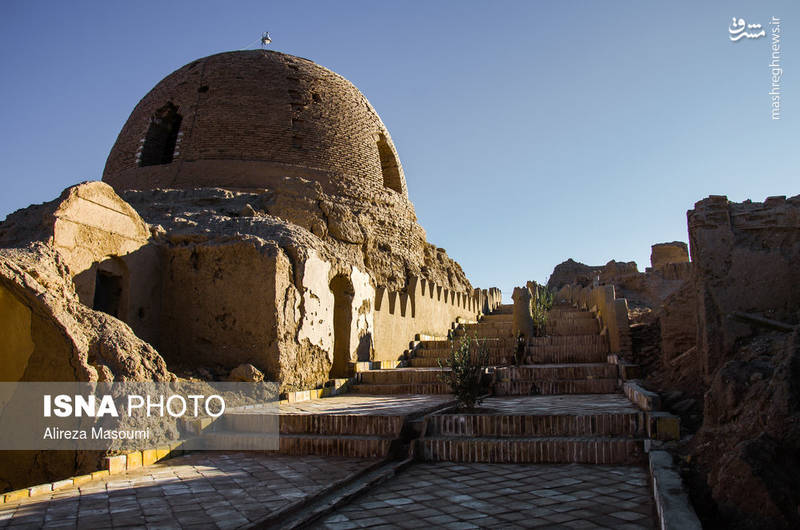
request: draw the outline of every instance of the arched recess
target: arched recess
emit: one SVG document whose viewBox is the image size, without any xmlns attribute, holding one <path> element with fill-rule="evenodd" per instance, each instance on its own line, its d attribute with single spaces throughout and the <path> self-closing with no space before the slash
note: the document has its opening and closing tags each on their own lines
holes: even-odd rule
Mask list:
<svg viewBox="0 0 800 530">
<path fill-rule="evenodd" d="M 140 166 L 146 166 L 168 164 L 172 162 L 182 118 L 173 102 L 167 102 L 164 106 L 158 109 L 152 117 L 145 138 L 140 161 Z"/>
<path fill-rule="evenodd" d="M 384 134 L 378 134 L 377 144 L 380 160 L 384 186 L 402 194 L 402 180 L 401 180 L 399 163 L 395 155 Z"/>
<path fill-rule="evenodd" d="M 353 315 L 353 300 L 355 292 L 351 280 L 347 276 L 340 274 L 331 279 L 330 288 L 334 296 L 334 350 L 333 361 L 330 374 L 330 378 L 341 378 L 348 377 L 351 352 L 350 344 Z"/>
<path fill-rule="evenodd" d="M 127 266 L 120 258 L 110 257 L 96 264 L 95 268 L 95 276 L 93 300 L 92 308 L 106 313 L 122 320 L 127 321 L 127 311 L 129 300 L 129 275 Z"/>
</svg>

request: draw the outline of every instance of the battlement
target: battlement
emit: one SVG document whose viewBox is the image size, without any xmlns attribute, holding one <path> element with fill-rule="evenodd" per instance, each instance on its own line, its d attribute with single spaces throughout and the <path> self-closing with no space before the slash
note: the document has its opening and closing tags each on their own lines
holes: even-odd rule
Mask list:
<svg viewBox="0 0 800 530">
<path fill-rule="evenodd" d="M 496 288 L 467 291 L 456 291 L 422 278 L 410 277 L 405 291 L 391 291 L 383 287 L 376 288 L 374 309 L 375 331 L 375 360 L 388 360 L 397 359 L 409 346 L 415 335 L 420 334 L 435 336 L 442 336 L 446 335 L 452 323 L 458 319 L 476 320 L 480 314 L 490 312 L 501 303 L 501 291 Z"/>
</svg>

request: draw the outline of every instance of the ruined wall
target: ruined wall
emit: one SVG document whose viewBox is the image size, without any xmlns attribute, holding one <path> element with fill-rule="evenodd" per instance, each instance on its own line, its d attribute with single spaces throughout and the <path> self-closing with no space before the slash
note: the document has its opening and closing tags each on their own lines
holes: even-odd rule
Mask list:
<svg viewBox="0 0 800 530">
<path fill-rule="evenodd" d="M 696 288 L 692 281 L 686 281 L 683 286 L 664 300 L 657 313 L 660 320 L 662 365 L 668 366 L 671 361 L 696 345 L 697 329 L 697 311 Z"/>
<path fill-rule="evenodd" d="M 277 248 L 262 241 L 233 239 L 229 241 L 212 241 L 194 245 L 168 247 L 165 252 L 162 306 L 159 324 L 161 331 L 157 345 L 169 364 L 175 368 L 189 364 L 212 366 L 218 365 L 229 370 L 243 363 L 251 363 L 273 377 L 278 376 L 276 339 L 275 284 L 277 261 Z M 272 356 L 267 345 L 273 345 Z"/>
<path fill-rule="evenodd" d="M 551 290 L 557 290 L 566 285 L 575 285 L 588 286 L 592 285 L 597 275 L 601 272 L 603 267 L 599 266 L 591 266 L 575 261 L 570 258 L 556 266 L 550 276 L 547 283 L 547 288 Z"/>
<path fill-rule="evenodd" d="M 408 348 L 417 333 L 435 336 L 445 336 L 458 317 L 474 321 L 485 305 L 493 309 L 499 305 L 499 290 L 494 290 L 493 294 L 498 294 L 497 299 L 486 300 L 482 291 L 478 289 L 471 292 L 457 292 L 413 276 L 409 281 L 409 288 L 404 292 L 390 291 L 384 288 L 377 288 L 375 302 L 375 360 L 397 360 Z"/>
<path fill-rule="evenodd" d="M 23 248 L 0 249 L 0 327 L 4 332 L 0 347 L 0 357 L 4 360 L 0 369 L 0 381 L 111 381 L 116 380 L 169 381 L 175 378 L 168 370 L 164 361 L 151 345 L 139 339 L 126 324 L 101 312 L 93 310 L 80 303 L 74 290 L 69 271 L 60 254 L 48 244 L 33 242 Z"/>
<path fill-rule="evenodd" d="M 667 243 L 659 243 L 651 246 L 651 267 L 655 269 L 659 269 L 668 264 L 690 262 L 687 243 L 675 241 Z"/>
<path fill-rule="evenodd" d="M 724 196 L 711 196 L 695 204 L 695 208 L 687 213 L 689 229 L 691 253 L 697 278 L 698 320 L 697 344 L 703 359 L 704 371 L 707 378 L 722 364 L 738 338 L 750 335 L 754 329 L 749 325 L 729 318 L 733 311 L 742 311 L 793 324 L 798 323 L 800 300 L 800 216 L 800 197 L 770 197 L 763 203 L 732 203 Z"/>
<path fill-rule="evenodd" d="M 91 306 L 94 294 L 97 264 L 110 257 L 122 257 L 135 252 L 147 244 L 150 234 L 146 224 L 132 207 L 123 201 L 110 186 L 101 182 L 85 182 L 65 189 L 58 199 L 41 205 L 34 205 L 10 214 L 0 228 L 0 246 L 7 247 L 20 246 L 34 240 L 46 242 L 58 250 L 73 277 L 77 293 L 84 304 Z"/>
<path fill-rule="evenodd" d="M 699 202 L 687 213 L 694 273 L 697 310 L 697 356 L 705 385 L 703 423 L 690 444 L 692 460 L 704 477 L 716 510 L 714 519 L 727 528 L 797 528 L 800 524 L 797 507 L 800 502 L 800 430 L 797 420 L 800 415 L 800 341 L 798 334 L 800 291 L 800 198 L 771 197 L 762 203 L 731 203 L 723 196 L 711 196 Z M 778 326 L 762 326 L 733 317 L 736 312 L 784 323 Z"/>
</svg>

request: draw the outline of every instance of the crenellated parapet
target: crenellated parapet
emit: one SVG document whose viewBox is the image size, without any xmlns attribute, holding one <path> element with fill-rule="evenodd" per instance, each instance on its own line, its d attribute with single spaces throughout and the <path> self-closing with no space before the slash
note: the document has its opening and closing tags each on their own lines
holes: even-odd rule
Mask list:
<svg viewBox="0 0 800 530">
<path fill-rule="evenodd" d="M 375 288 L 375 360 L 396 359 L 407 349 L 410 341 L 418 334 L 437 336 L 446 335 L 452 323 L 458 319 L 475 320 L 483 313 L 490 311 L 499 305 L 501 298 L 500 289 L 492 288 L 487 290 L 477 289 L 470 291 L 454 291 L 423 278 L 411 277 L 404 291 L 392 291 L 382 287 Z"/>
</svg>

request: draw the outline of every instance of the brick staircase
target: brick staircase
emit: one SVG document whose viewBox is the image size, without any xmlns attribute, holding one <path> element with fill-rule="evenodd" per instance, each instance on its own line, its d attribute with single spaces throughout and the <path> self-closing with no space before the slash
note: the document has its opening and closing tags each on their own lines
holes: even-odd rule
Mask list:
<svg viewBox="0 0 800 530">
<path fill-rule="evenodd" d="M 385 458 L 389 453 L 392 442 L 400 436 L 404 420 L 403 416 L 359 415 L 290 415 L 270 416 L 254 414 L 226 414 L 213 432 L 205 435 L 206 449 L 264 450 L 264 438 L 273 437 L 276 430 L 276 420 L 279 424 L 278 453 L 294 455 L 343 456 L 361 458 Z"/>
<path fill-rule="evenodd" d="M 439 360 L 445 361 L 451 349 L 451 340 L 431 338 L 419 341 L 414 350 L 408 367 L 360 372 L 357 377 L 358 381 L 351 389 L 352 393 L 373 395 L 396 394 L 450 394 L 449 385 L 440 381 L 439 377 L 443 370 L 439 364 Z M 512 334 L 512 306 L 506 304 L 491 314 L 484 316 L 480 322 L 461 324 L 452 332 L 456 340 L 463 336 L 476 337 L 485 344 L 489 352 L 489 365 L 503 365 L 513 361 L 513 348 L 515 344 Z"/>
<path fill-rule="evenodd" d="M 419 457 L 427 461 L 498 463 L 554 463 L 641 464 L 644 457 L 642 437 L 645 429 L 643 414 L 621 395 L 594 395 L 493 397 L 485 400 L 481 408 L 473 413 L 448 413 L 428 417 L 417 447 Z M 598 409 L 598 403 L 606 406 Z"/>
<path fill-rule="evenodd" d="M 436 367 L 423 368 L 417 367 L 410 368 L 400 368 L 384 370 L 370 370 L 359 374 L 360 382 L 352 387 L 352 392 L 360 394 L 378 395 L 389 394 L 450 394 L 450 387 L 445 383 L 441 382 L 439 378 L 442 372 L 449 370 Z"/>
<path fill-rule="evenodd" d="M 449 398 L 433 396 L 410 396 L 383 398 L 376 396 L 355 396 L 351 395 L 293 404 L 280 405 L 279 413 L 254 412 L 246 410 L 228 412 L 206 429 L 202 435 L 206 450 L 266 450 L 272 441 L 272 449 L 282 454 L 354 457 L 359 458 L 386 458 L 396 454 L 403 457 L 403 447 L 414 435 L 411 431 L 420 429 L 419 418 L 440 408 L 450 402 Z"/>
<path fill-rule="evenodd" d="M 498 367 L 495 372 L 494 397 L 487 399 L 479 410 L 469 413 L 455 412 L 429 417 L 423 430 L 424 436 L 418 443 L 419 454 L 424 460 L 461 462 L 637 464 L 643 460 L 643 441 L 646 428 L 644 414 L 618 391 L 617 367 L 606 362 L 608 345 L 593 314 L 565 306 L 557 306 L 549 313 L 548 336 L 529 339 L 524 365 Z"/>
<path fill-rule="evenodd" d="M 496 370 L 495 395 L 578 394 L 596 394 L 617 392 L 617 368 L 606 362 L 609 349 L 606 337 L 600 334 L 599 325 L 593 313 L 566 306 L 556 306 L 549 313 L 547 327 L 551 335 L 529 338 L 527 346 L 524 365 L 501 367 Z"/>
</svg>

